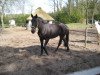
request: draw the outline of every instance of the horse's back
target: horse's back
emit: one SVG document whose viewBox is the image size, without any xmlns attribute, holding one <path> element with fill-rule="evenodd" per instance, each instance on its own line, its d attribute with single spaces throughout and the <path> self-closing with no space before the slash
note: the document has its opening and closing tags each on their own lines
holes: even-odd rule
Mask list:
<svg viewBox="0 0 100 75">
<path fill-rule="evenodd" d="M 54 38 L 58 36 L 59 35 L 59 31 L 60 31 L 59 27 L 53 24 L 47 24 L 43 25 L 42 29 L 38 31 L 38 35 L 43 38 L 46 39 Z"/>
<path fill-rule="evenodd" d="M 57 33 L 60 29 L 57 25 L 51 24 L 46 24 L 44 25 L 45 27 L 43 29 L 44 32 L 51 35 L 52 34 L 53 34 Z"/>
<path fill-rule="evenodd" d="M 59 34 L 60 33 L 61 34 L 65 33 L 64 34 L 69 31 L 69 30 L 68 26 L 62 23 L 58 23 L 60 24 L 45 24 L 44 27 L 45 25 L 44 30 L 50 32 L 52 33 L 50 34 L 54 33 L 58 33 Z"/>
<path fill-rule="evenodd" d="M 51 39 L 49 38 L 54 38 L 61 35 L 65 35 L 67 33 L 68 29 L 68 27 L 62 23 L 60 24 L 45 24 L 43 25 L 42 30 L 38 31 L 39 36 L 45 38 L 43 39 L 48 38 Z"/>
</svg>

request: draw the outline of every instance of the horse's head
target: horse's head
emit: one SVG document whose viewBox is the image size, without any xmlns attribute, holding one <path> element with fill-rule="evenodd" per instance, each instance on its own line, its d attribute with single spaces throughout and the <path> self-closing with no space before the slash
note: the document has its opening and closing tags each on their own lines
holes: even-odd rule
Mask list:
<svg viewBox="0 0 100 75">
<path fill-rule="evenodd" d="M 32 20 L 31 21 L 32 24 L 31 29 L 32 34 L 33 33 L 35 33 L 37 25 L 37 16 L 38 18 L 37 13 L 34 17 L 31 13 Z"/>
</svg>

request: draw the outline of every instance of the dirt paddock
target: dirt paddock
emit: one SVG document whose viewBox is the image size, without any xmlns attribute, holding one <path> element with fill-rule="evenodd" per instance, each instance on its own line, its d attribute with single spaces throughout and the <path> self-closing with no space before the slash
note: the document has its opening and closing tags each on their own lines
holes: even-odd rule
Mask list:
<svg viewBox="0 0 100 75">
<path fill-rule="evenodd" d="M 44 55 L 43 56 L 39 56 L 40 52 L 40 44 L 39 39 L 37 33 L 33 34 L 29 31 L 25 30 L 25 28 L 17 27 L 15 28 L 7 28 L 0 33 L 0 75 L 63 75 L 72 72 L 87 69 L 98 66 L 100 66 L 100 51 L 99 47 L 97 43 L 97 38 L 95 37 L 88 37 L 88 41 L 87 48 L 84 47 L 84 36 L 82 35 L 81 34 L 85 33 L 84 32 L 82 33 L 80 32 L 76 34 L 74 31 L 70 31 L 70 43 L 69 41 L 70 52 L 66 52 L 66 51 L 63 46 L 64 45 L 61 45 L 57 53 L 53 53 L 53 52 L 56 48 L 58 44 L 59 37 L 55 38 L 50 40 L 47 46 L 47 51 L 49 52 L 49 56 L 47 56 L 44 52 Z"/>
</svg>

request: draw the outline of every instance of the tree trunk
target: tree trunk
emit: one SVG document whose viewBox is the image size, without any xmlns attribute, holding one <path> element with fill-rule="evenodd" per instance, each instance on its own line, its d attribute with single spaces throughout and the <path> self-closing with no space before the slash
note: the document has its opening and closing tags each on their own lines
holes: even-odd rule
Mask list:
<svg viewBox="0 0 100 75">
<path fill-rule="evenodd" d="M 4 23 L 3 19 L 3 15 L 2 13 L 1 18 L 2 28 L 4 28 Z"/>
<path fill-rule="evenodd" d="M 93 10 L 92 19 L 92 26 L 94 22 L 94 12 Z"/>
<path fill-rule="evenodd" d="M 71 0 L 68 0 L 68 5 L 69 15 L 71 15 Z"/>
<path fill-rule="evenodd" d="M 55 0 L 54 1 L 54 13 L 56 12 L 56 8 L 55 10 L 56 5 Z"/>
<path fill-rule="evenodd" d="M 74 0 L 68 0 L 68 5 L 69 15 L 73 14 L 72 13 L 72 12 L 74 5 Z"/>
<path fill-rule="evenodd" d="M 78 6 L 79 1 L 77 0 L 76 0 L 76 5 L 78 11 L 79 8 L 79 4 Z"/>
<path fill-rule="evenodd" d="M 93 10 L 92 11 L 92 26 L 94 22 L 94 16 L 95 10 L 98 0 L 93 0 L 94 6 Z"/>
<path fill-rule="evenodd" d="M 58 0 L 57 1 L 57 11 L 59 11 L 59 4 Z"/>
<path fill-rule="evenodd" d="M 1 12 L 2 10 L 1 15 L 1 25 L 3 29 L 4 27 L 4 7 L 2 5 L 2 9 Z"/>
<path fill-rule="evenodd" d="M 88 9 L 86 9 L 86 25 L 88 25 Z"/>
<path fill-rule="evenodd" d="M 86 25 L 88 25 L 88 4 L 89 6 L 88 0 L 87 0 L 86 5 Z"/>
<path fill-rule="evenodd" d="M 59 8 L 61 11 L 62 7 L 62 1 L 64 0 L 60 0 L 59 3 Z"/>
<path fill-rule="evenodd" d="M 23 1 L 22 4 L 22 14 L 25 15 L 25 11 L 24 13 L 25 9 L 25 1 Z"/>
</svg>

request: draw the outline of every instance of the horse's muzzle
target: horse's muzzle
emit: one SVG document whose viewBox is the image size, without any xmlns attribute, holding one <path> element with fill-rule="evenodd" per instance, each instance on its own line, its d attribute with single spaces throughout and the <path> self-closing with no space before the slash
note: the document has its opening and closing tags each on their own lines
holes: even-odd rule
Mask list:
<svg viewBox="0 0 100 75">
<path fill-rule="evenodd" d="M 31 30 L 31 34 L 32 32 L 34 34 L 36 30 L 37 29 L 32 28 Z"/>
</svg>

